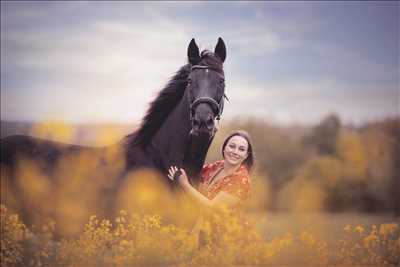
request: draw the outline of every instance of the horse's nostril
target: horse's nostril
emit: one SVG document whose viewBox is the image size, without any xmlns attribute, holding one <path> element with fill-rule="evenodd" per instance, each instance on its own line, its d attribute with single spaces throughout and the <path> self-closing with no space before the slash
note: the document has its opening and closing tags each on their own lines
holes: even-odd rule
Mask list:
<svg viewBox="0 0 400 267">
<path fill-rule="evenodd" d="M 193 122 L 192 121 L 194 127 L 199 127 L 200 125 L 200 121 L 196 119 L 194 119 Z"/>
<path fill-rule="evenodd" d="M 214 127 L 214 121 L 211 117 L 209 118 L 208 118 L 206 122 L 207 128 L 212 129 L 210 128 Z"/>
</svg>

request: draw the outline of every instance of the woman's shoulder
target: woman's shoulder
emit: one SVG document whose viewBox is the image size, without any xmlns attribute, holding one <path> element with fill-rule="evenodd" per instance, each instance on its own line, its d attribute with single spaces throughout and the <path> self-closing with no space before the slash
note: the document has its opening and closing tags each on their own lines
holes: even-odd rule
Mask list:
<svg viewBox="0 0 400 267">
<path fill-rule="evenodd" d="M 202 169 L 200 174 L 201 178 L 202 183 L 203 182 L 209 179 L 211 175 L 212 174 L 219 168 L 224 165 L 222 160 L 219 161 L 213 162 L 214 163 L 205 164 Z"/>
<path fill-rule="evenodd" d="M 249 173 L 246 167 L 245 166 L 241 166 L 236 172 L 227 177 L 227 179 L 222 190 L 227 192 L 235 196 L 236 196 L 243 201 L 248 199 L 250 196 L 251 187 L 251 183 Z"/>
<path fill-rule="evenodd" d="M 246 184 L 250 184 L 250 175 L 248 170 L 246 166 L 245 165 L 241 165 L 239 169 L 233 174 L 233 178 L 236 180 L 238 180 L 243 183 Z"/>
</svg>

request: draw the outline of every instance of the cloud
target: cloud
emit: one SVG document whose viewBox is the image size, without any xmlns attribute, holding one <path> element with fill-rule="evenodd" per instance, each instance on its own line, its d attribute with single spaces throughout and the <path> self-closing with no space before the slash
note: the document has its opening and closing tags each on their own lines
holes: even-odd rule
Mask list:
<svg viewBox="0 0 400 267">
<path fill-rule="evenodd" d="M 4 35 L 5 72 L 13 72 L 19 69 L 36 74 L 36 83 L 20 85 L 27 88 L 11 88 L 7 82 L 2 82 L 2 118 L 16 119 L 21 118 L 37 119 L 53 117 L 71 120 L 139 120 L 145 112 L 147 105 L 158 91 L 186 60 L 186 51 L 189 40 L 185 28 L 164 17 L 154 15 L 152 21 L 135 22 L 107 20 L 97 20 L 92 24 L 69 30 L 29 30 L 11 31 Z M 153 30 L 158 28 L 157 35 Z M 45 106 L 42 99 L 46 99 Z"/>
<path fill-rule="evenodd" d="M 225 112 L 224 116 L 229 119 L 240 117 L 247 118 L 249 113 L 254 117 L 274 122 L 280 124 L 289 125 L 294 123 L 307 124 L 313 124 L 317 123 L 326 116 L 332 113 L 339 114 L 345 123 L 352 123 L 359 124 L 366 121 L 375 120 L 387 116 L 398 116 L 399 112 L 398 108 L 399 92 L 397 88 L 382 88 L 382 90 L 373 86 L 362 88 L 354 88 L 350 85 L 342 84 L 332 80 L 313 82 L 269 82 L 261 84 L 253 81 L 242 81 L 234 79 L 227 82 L 227 94 L 230 100 L 225 107 Z"/>
<path fill-rule="evenodd" d="M 276 33 L 265 28 L 265 26 L 246 25 L 234 29 L 225 33 L 225 35 L 228 40 L 232 40 L 231 47 L 239 51 L 246 56 L 254 56 L 261 55 L 265 56 L 285 46 L 281 37 Z"/>
<path fill-rule="evenodd" d="M 317 121 L 328 112 L 338 112 L 347 120 L 358 120 L 394 114 L 398 103 L 398 65 L 387 65 L 378 52 L 371 55 L 372 48 L 364 47 L 362 54 L 353 49 L 357 44 L 357 38 L 352 39 L 352 48 L 346 42 L 325 41 L 332 31 L 345 40 L 347 29 L 336 23 L 336 17 L 322 18 L 319 8 L 300 7 L 286 4 L 242 3 L 232 5 L 226 3 L 184 2 L 163 3 L 159 2 L 120 2 L 116 5 L 108 2 L 61 2 L 55 3 L 41 2 L 40 8 L 35 4 L 2 2 L 1 31 L 1 119 L 36 119 L 62 118 L 73 121 L 109 121 L 138 122 L 145 112 L 148 104 L 179 67 L 185 64 L 187 44 L 193 36 L 202 48 L 213 49 L 218 37 L 222 36 L 227 44 L 228 54 L 225 66 L 227 81 L 227 93 L 231 101 L 226 105 L 224 116 L 233 118 L 240 115 L 270 118 L 283 123 Z M 398 50 L 394 54 L 388 49 L 387 55 L 398 55 Z M 316 16 L 310 16 L 312 10 Z"/>
</svg>

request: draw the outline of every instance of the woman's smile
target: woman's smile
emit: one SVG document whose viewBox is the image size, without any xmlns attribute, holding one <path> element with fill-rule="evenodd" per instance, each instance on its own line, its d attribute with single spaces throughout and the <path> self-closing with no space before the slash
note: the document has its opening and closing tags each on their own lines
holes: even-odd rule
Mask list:
<svg viewBox="0 0 400 267">
<path fill-rule="evenodd" d="M 241 158 L 237 155 L 231 153 L 227 153 L 229 154 L 227 155 L 233 159 L 239 159 Z"/>
</svg>

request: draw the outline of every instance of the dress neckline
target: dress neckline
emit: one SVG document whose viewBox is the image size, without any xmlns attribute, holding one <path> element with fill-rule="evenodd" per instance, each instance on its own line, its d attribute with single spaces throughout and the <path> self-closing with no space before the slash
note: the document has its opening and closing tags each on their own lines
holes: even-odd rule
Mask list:
<svg viewBox="0 0 400 267">
<path fill-rule="evenodd" d="M 209 188 L 219 182 L 220 181 L 214 181 L 217 175 L 221 173 L 221 172 L 224 168 L 223 164 L 212 176 L 207 183 L 207 187 Z"/>
</svg>

